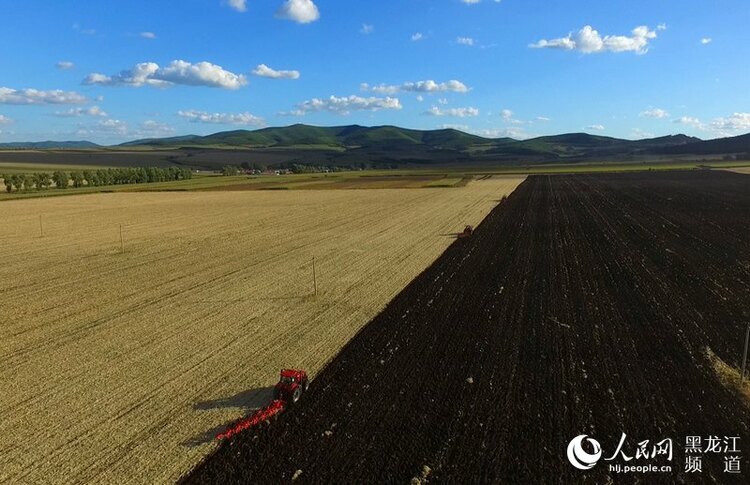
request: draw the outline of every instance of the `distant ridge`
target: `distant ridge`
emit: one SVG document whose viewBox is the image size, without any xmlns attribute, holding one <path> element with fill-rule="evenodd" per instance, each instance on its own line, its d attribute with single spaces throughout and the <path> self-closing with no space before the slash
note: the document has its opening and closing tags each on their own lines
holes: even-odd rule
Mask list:
<svg viewBox="0 0 750 485">
<path fill-rule="evenodd" d="M 75 149 L 98 148 L 102 148 L 102 146 L 88 141 L 44 141 L 42 142 L 20 142 L 0 143 L 0 149 Z"/>
<path fill-rule="evenodd" d="M 682 134 L 637 140 L 628 140 L 585 133 L 571 133 L 520 140 L 509 138 L 486 138 L 454 129 L 424 130 L 407 129 L 395 126 L 371 126 L 350 125 L 329 127 L 296 124 L 290 126 L 220 132 L 205 136 L 193 135 L 137 140 L 110 147 L 104 147 L 85 141 L 55 141 L 0 144 L 0 149 L 54 149 L 65 150 L 90 149 L 114 156 L 119 152 L 124 158 L 131 147 L 148 148 L 126 155 L 131 164 L 158 163 L 205 168 L 226 164 L 257 163 L 274 166 L 289 166 L 295 164 L 323 166 L 358 167 L 368 166 L 377 167 L 483 164 L 487 163 L 512 164 L 556 163 L 584 161 L 616 162 L 621 161 L 635 161 L 645 157 L 686 156 L 715 156 L 750 157 L 750 134 L 706 141 Z M 71 159 L 80 160 L 71 154 Z"/>
</svg>

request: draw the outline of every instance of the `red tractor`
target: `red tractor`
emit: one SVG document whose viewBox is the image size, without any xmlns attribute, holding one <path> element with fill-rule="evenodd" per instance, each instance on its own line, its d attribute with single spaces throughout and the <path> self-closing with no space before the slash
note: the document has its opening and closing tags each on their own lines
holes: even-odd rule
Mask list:
<svg viewBox="0 0 750 485">
<path fill-rule="evenodd" d="M 303 392 L 307 391 L 309 384 L 308 376 L 305 371 L 301 370 L 285 369 L 281 371 L 280 378 L 274 389 L 274 399 L 284 401 L 288 404 L 296 403 L 300 398 Z"/>
<path fill-rule="evenodd" d="M 460 239 L 463 238 L 467 238 L 473 235 L 474 229 L 471 225 L 466 225 L 463 231 L 464 232 L 459 233 L 457 237 Z"/>
<path fill-rule="evenodd" d="M 282 413 L 290 406 L 296 403 L 309 386 L 309 380 L 305 371 L 298 370 L 285 369 L 281 371 L 280 378 L 274 389 L 273 401 L 265 407 L 259 409 L 249 416 L 242 419 L 236 422 L 223 432 L 216 436 L 218 440 L 228 439 L 247 429 L 259 426 L 263 423 L 269 422 L 276 416 Z"/>
</svg>

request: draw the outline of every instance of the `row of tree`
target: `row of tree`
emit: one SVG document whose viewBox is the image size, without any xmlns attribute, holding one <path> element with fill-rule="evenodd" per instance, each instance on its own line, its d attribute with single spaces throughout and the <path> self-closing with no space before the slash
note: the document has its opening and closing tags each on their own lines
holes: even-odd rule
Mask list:
<svg viewBox="0 0 750 485">
<path fill-rule="evenodd" d="M 52 174 L 47 173 L 19 174 L 11 174 L 2 176 L 7 193 L 14 191 L 23 191 L 47 189 L 53 186 L 59 189 L 101 186 L 161 182 L 192 179 L 192 170 L 176 167 L 163 168 L 155 167 L 131 167 L 129 168 L 115 168 L 67 172 L 63 171 L 56 171 Z"/>
</svg>

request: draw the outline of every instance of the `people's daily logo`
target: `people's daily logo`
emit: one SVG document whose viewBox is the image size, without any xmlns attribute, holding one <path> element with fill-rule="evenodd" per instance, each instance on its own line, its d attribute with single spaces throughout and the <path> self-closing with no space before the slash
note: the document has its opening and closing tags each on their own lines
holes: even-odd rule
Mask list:
<svg viewBox="0 0 750 485">
<path fill-rule="evenodd" d="M 599 460 L 602 454 L 602 450 L 598 441 L 585 435 L 579 435 L 570 442 L 567 449 L 567 455 L 571 464 L 578 469 L 585 470 L 591 469 Z M 583 449 L 583 444 L 584 440 L 588 442 L 593 449 L 593 453 L 590 453 Z"/>
</svg>

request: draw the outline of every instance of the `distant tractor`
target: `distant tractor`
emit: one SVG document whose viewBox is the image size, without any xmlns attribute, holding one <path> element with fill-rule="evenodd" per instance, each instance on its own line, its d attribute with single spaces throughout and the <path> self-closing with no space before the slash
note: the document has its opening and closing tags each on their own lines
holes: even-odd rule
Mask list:
<svg viewBox="0 0 750 485">
<path fill-rule="evenodd" d="M 298 402 L 303 393 L 309 388 L 309 380 L 305 371 L 300 370 L 285 369 L 281 370 L 280 379 L 274 388 L 273 399 L 270 404 L 257 410 L 249 416 L 239 420 L 233 424 L 225 431 L 217 435 L 217 439 L 222 440 L 229 439 L 241 432 L 247 429 L 256 427 L 264 423 L 270 423 L 273 418 L 282 413 L 290 406 Z"/>
<path fill-rule="evenodd" d="M 287 403 L 296 403 L 304 392 L 308 390 L 309 384 L 308 376 L 305 371 L 298 370 L 285 369 L 281 371 L 280 378 L 274 389 L 274 399 L 285 401 Z"/>
<path fill-rule="evenodd" d="M 463 231 L 464 232 L 462 232 L 458 234 L 458 238 L 467 238 L 473 235 L 474 230 L 473 226 L 469 225 L 466 225 Z"/>
</svg>

